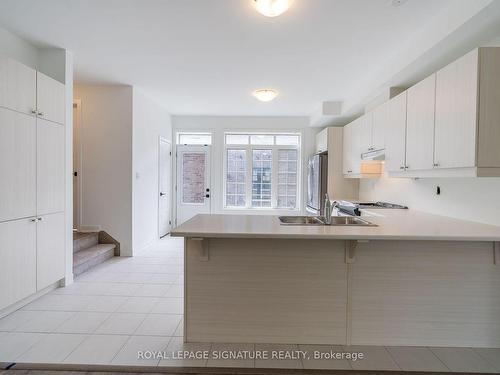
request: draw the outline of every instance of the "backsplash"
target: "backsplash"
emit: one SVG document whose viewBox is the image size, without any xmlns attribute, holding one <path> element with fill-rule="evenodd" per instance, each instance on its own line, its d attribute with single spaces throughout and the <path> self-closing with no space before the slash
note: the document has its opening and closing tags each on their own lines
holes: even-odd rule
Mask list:
<svg viewBox="0 0 500 375">
<path fill-rule="evenodd" d="M 364 179 L 360 181 L 360 200 L 375 201 L 384 201 L 407 205 L 411 209 L 462 219 L 496 225 L 500 225 L 500 178 L 445 178 L 417 179 L 395 178 L 381 177 L 383 178 L 370 180 Z M 435 194 L 438 186 L 440 187 L 440 195 Z"/>
</svg>

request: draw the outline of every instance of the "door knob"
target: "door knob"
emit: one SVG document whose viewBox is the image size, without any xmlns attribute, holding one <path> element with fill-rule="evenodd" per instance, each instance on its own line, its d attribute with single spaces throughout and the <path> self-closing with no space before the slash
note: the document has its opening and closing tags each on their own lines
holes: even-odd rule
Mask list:
<svg viewBox="0 0 500 375">
<path fill-rule="evenodd" d="M 165 196 L 166 194 L 167 193 L 161 192 L 160 191 L 160 196 Z"/>
<path fill-rule="evenodd" d="M 206 198 L 210 198 L 210 195 L 208 194 L 205 195 Z"/>
</svg>

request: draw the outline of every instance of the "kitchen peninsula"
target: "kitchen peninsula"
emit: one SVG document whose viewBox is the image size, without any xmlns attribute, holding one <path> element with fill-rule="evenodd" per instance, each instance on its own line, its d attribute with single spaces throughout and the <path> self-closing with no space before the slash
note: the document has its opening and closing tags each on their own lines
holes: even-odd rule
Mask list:
<svg viewBox="0 0 500 375">
<path fill-rule="evenodd" d="M 377 210 L 376 214 L 365 211 L 363 217 L 377 226 L 282 226 L 277 216 L 225 215 L 199 215 L 173 230 L 172 236 L 185 237 L 185 342 L 254 342 L 311 344 L 500 347 L 500 227 L 465 221 L 408 210 Z"/>
</svg>

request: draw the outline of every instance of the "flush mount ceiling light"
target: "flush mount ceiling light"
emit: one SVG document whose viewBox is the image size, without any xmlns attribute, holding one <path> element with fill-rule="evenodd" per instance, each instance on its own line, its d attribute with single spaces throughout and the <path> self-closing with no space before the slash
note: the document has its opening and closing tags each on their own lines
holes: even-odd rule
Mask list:
<svg viewBox="0 0 500 375">
<path fill-rule="evenodd" d="M 260 101 L 264 102 L 268 102 L 273 100 L 274 99 L 278 96 L 278 92 L 276 90 L 270 89 L 258 89 L 260 90 L 256 90 L 253 92 L 253 96 Z"/>
<path fill-rule="evenodd" d="M 274 17 L 278 16 L 286 11 L 290 6 L 293 0 L 253 0 L 257 11 L 265 16 L 270 17 Z"/>
</svg>

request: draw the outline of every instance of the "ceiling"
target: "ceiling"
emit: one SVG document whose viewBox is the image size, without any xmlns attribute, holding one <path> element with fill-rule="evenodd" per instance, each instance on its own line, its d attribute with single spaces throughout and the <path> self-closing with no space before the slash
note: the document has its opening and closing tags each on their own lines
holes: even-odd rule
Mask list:
<svg viewBox="0 0 500 375">
<path fill-rule="evenodd" d="M 162 102 L 173 115 L 311 115 L 323 101 L 339 101 L 352 104 L 381 87 L 396 73 L 413 61 L 403 61 L 395 65 L 414 43 L 421 42 L 421 35 L 450 19 L 451 15 L 464 12 L 463 5 L 468 0 L 408 0 L 398 7 L 392 6 L 392 0 L 295 0 L 290 10 L 280 17 L 272 18 L 263 17 L 254 10 L 251 0 L 1 0 L 0 5 L 0 24 L 41 47 L 60 47 L 73 51 L 75 56 L 75 82 L 80 83 L 112 83 L 138 86 Z M 278 99 L 268 103 L 257 102 L 251 93 L 254 89 L 268 87 L 277 89 L 280 93 Z M 475 0 L 476 5 L 483 7 L 492 0 Z M 428 40 L 428 47 L 418 45 L 424 49 L 435 45 L 437 41 Z M 397 70 L 390 72 L 384 71 L 388 66 Z M 463 19 L 473 16 L 466 13 Z"/>
</svg>

